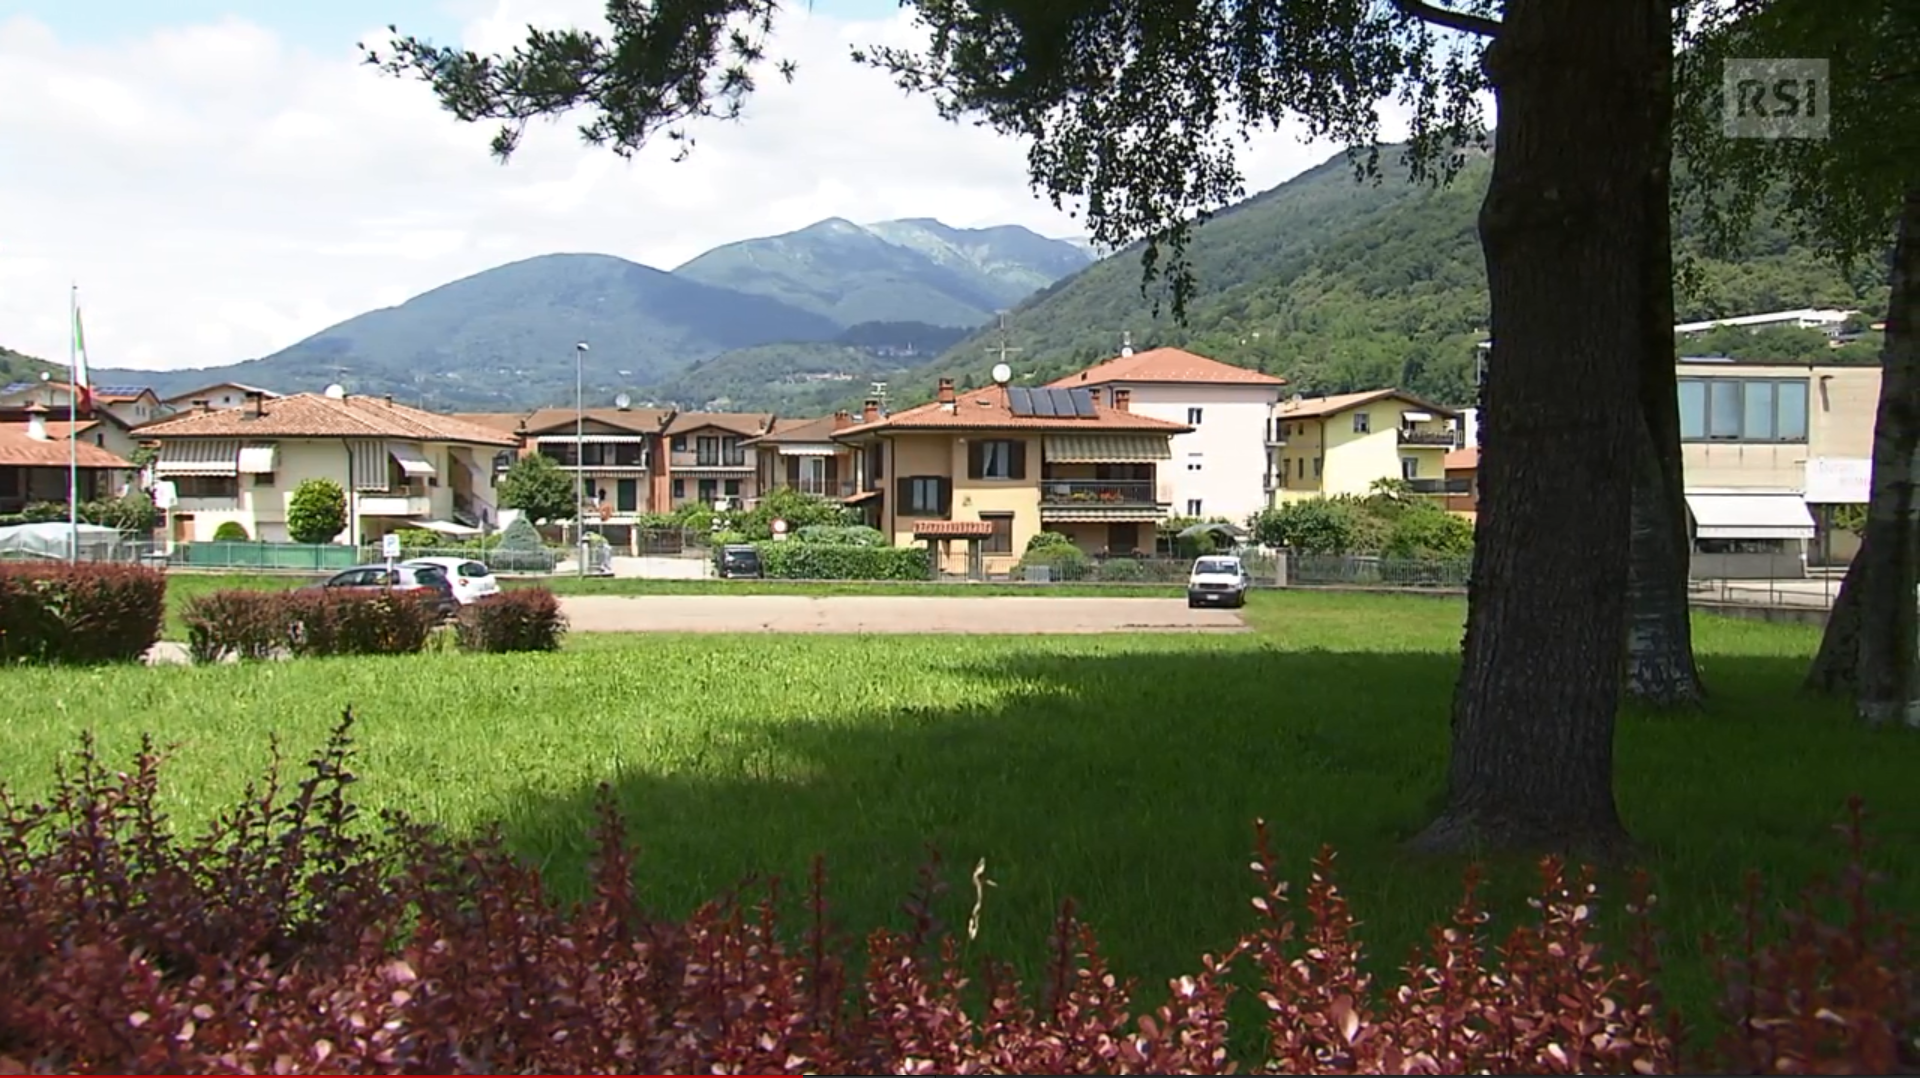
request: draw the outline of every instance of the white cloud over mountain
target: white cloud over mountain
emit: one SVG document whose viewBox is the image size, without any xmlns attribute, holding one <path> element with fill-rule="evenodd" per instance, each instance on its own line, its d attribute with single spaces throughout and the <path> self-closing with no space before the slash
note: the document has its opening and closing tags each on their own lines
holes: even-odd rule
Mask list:
<svg viewBox="0 0 1920 1078">
<path fill-rule="evenodd" d="M 361 64 L 352 40 L 315 52 L 241 19 L 177 27 L 108 46 L 71 42 L 25 16 L 0 21 L 0 345 L 64 359 L 67 286 L 78 282 L 95 366 L 178 367 L 228 363 L 269 353 L 342 319 L 507 261 L 554 251 L 601 251 L 668 268 L 721 242 L 790 230 L 832 215 L 863 221 L 931 215 L 957 227 L 1016 222 L 1054 236 L 1080 229 L 1029 191 L 1022 143 L 938 120 L 929 101 L 904 97 L 882 73 L 856 68 L 846 56 L 852 43 L 910 42 L 915 32 L 906 16 L 862 23 L 798 10 L 785 17 L 773 51 L 801 66 L 792 86 L 768 76 L 741 124 L 704 126 L 692 158 L 675 164 L 661 146 L 630 162 L 581 145 L 570 123 L 536 127 L 507 167 L 488 157 L 489 126 L 463 126 L 438 110 L 425 87 L 383 77 Z M 595 23 L 600 0 L 498 0 L 463 30 L 462 44 L 485 52 L 510 46 L 527 26 Z M 1282 132 L 1256 139 L 1245 160 L 1250 191 L 1268 187 L 1331 153 Z M 384 41 L 384 30 L 369 26 L 365 41 Z"/>
</svg>

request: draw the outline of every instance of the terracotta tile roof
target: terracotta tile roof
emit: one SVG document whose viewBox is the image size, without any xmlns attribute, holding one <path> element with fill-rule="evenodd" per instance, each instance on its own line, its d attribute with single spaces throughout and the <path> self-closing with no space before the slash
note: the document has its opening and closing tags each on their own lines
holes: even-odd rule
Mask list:
<svg viewBox="0 0 1920 1078">
<path fill-rule="evenodd" d="M 182 393 L 163 398 L 163 402 L 168 404 L 187 402 L 204 397 L 217 390 L 228 389 L 240 390 L 244 393 L 259 393 L 270 399 L 281 398 L 281 394 L 263 388 L 235 382 L 222 382 L 203 386 L 189 392 Z"/>
<path fill-rule="evenodd" d="M 1476 447 L 1466 447 L 1451 451 L 1444 457 L 1444 468 L 1448 471 L 1456 471 L 1477 470 L 1480 457 L 1480 449 Z"/>
<path fill-rule="evenodd" d="M 667 426 L 665 433 L 672 435 L 686 434 L 704 428 L 712 428 L 749 436 L 757 436 L 765 432 L 776 418 L 772 413 L 730 413 L 680 412 L 675 414 Z"/>
<path fill-rule="evenodd" d="M 497 412 L 483 413 L 451 413 L 450 418 L 510 434 L 517 433 L 528 418 L 529 411 L 501 413 Z"/>
<path fill-rule="evenodd" d="M 1016 416 L 1008 408 L 1006 387 L 995 386 L 958 392 L 952 412 L 938 400 L 890 415 L 872 423 L 861 423 L 838 432 L 837 437 L 886 431 L 947 430 L 1123 431 L 1172 434 L 1190 432 L 1192 427 L 1113 408 L 1105 402 L 1095 402 L 1095 418 Z"/>
<path fill-rule="evenodd" d="M 65 434 L 66 423 L 47 423 L 47 440 L 37 440 L 28 436 L 28 423 L 0 423 L 0 466 L 67 467 L 71 455 L 77 459 L 79 467 L 90 469 L 131 469 L 134 465 L 114 454 L 83 439 L 71 449 Z M 92 424 L 82 424 L 83 430 Z"/>
<path fill-rule="evenodd" d="M 586 408 L 583 413 L 585 420 L 637 434 L 658 434 L 673 414 L 670 409 L 636 408 L 623 410 L 616 408 Z M 575 428 L 577 413 L 573 408 L 540 408 L 525 417 L 525 428 L 529 435 L 560 433 L 571 433 Z"/>
<path fill-rule="evenodd" d="M 318 394 L 306 393 L 264 400 L 262 414 L 256 417 L 246 409 L 195 410 L 140 427 L 142 438 L 217 437 L 272 438 L 386 438 L 509 446 L 517 445 L 516 439 L 499 431 L 448 416 L 388 402 L 382 397 L 353 396 L 337 399 Z"/>
<path fill-rule="evenodd" d="M 912 533 L 915 538 L 982 538 L 992 536 L 995 526 L 989 521 L 920 520 L 914 524 Z"/>
<path fill-rule="evenodd" d="M 1458 415 L 1455 410 L 1429 402 L 1394 388 L 1305 398 L 1297 402 L 1283 402 L 1279 414 L 1284 417 L 1298 419 L 1332 416 L 1351 409 L 1386 399 L 1399 399 L 1419 409 L 1433 412 L 1436 416 L 1450 418 Z"/>
<path fill-rule="evenodd" d="M 1163 347 L 1116 357 L 1051 383 L 1053 387 L 1089 386 L 1114 382 L 1192 383 L 1279 386 L 1285 384 L 1285 379 L 1240 366 L 1225 363 L 1177 348 Z"/>
<path fill-rule="evenodd" d="M 747 444 L 778 444 L 823 443 L 830 441 L 835 431 L 835 415 L 806 419 L 775 419 L 771 432 L 748 440 Z"/>
</svg>

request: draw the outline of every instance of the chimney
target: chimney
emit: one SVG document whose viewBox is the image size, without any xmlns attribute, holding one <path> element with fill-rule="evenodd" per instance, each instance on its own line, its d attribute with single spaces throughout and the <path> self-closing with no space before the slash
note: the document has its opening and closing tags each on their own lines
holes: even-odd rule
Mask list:
<svg viewBox="0 0 1920 1078">
<path fill-rule="evenodd" d="M 383 399 L 386 405 L 391 406 L 393 405 L 394 401 L 393 397 L 391 393 L 383 394 Z"/>
<path fill-rule="evenodd" d="M 36 441 L 48 441 L 49 437 L 46 426 L 45 416 L 48 410 L 44 405 L 36 401 L 27 407 L 28 422 L 27 437 Z"/>
<path fill-rule="evenodd" d="M 833 414 L 833 429 L 837 431 L 854 425 L 854 421 L 849 411 L 840 409 Z"/>
<path fill-rule="evenodd" d="M 189 402 L 193 410 L 204 413 L 212 410 L 210 399 L 196 399 Z"/>
<path fill-rule="evenodd" d="M 250 418 L 258 418 L 264 414 L 264 393 L 256 390 L 246 392 L 247 413 Z"/>
<path fill-rule="evenodd" d="M 1112 408 L 1117 411 L 1125 412 L 1130 411 L 1130 400 L 1131 392 L 1129 388 L 1115 387 L 1112 391 Z"/>
<path fill-rule="evenodd" d="M 937 398 L 940 404 L 951 406 L 956 403 L 956 396 L 953 378 L 940 378 L 938 384 Z"/>
<path fill-rule="evenodd" d="M 1088 387 L 1087 391 L 1093 403 L 1097 406 L 1102 402 L 1102 390 L 1100 386 Z"/>
<path fill-rule="evenodd" d="M 877 422 L 880 418 L 880 408 L 879 401 L 874 398 L 868 398 L 863 402 L 862 423 L 869 423 Z"/>
</svg>

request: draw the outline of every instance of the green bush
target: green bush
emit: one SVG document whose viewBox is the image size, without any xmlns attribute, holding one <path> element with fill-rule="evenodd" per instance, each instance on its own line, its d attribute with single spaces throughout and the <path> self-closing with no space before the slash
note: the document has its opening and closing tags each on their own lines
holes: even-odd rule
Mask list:
<svg viewBox="0 0 1920 1078">
<path fill-rule="evenodd" d="M 189 653 L 195 663 L 217 662 L 230 655 L 247 661 L 271 658 L 288 645 L 288 617 L 283 595 L 278 591 L 255 589 L 231 589 L 195 596 L 184 605 L 182 616 L 187 628 Z"/>
<path fill-rule="evenodd" d="M 146 491 L 134 489 L 121 496 L 101 499 L 82 504 L 79 516 L 85 522 L 133 533 L 151 532 L 159 521 L 159 511 Z"/>
<path fill-rule="evenodd" d="M 523 512 L 501 534 L 496 544 L 485 553 L 484 561 L 495 571 L 548 572 L 555 568 L 556 556 L 548 549 L 531 520 Z"/>
<path fill-rule="evenodd" d="M 855 519 L 843 505 L 829 498 L 781 487 L 769 492 L 749 511 L 730 514 L 729 529 L 745 533 L 751 541 L 768 540 L 772 535 L 771 524 L 774 519 L 784 520 L 791 535 L 811 526 L 843 527 L 856 523 Z"/>
<path fill-rule="evenodd" d="M 1070 537 L 1062 533 L 1044 530 L 1034 534 L 1026 544 L 1025 553 L 1030 554 L 1043 550 L 1066 549 L 1078 549 Z"/>
<path fill-rule="evenodd" d="M 711 545 L 716 548 L 726 545 L 746 544 L 751 541 L 743 532 L 727 530 L 712 534 Z"/>
<path fill-rule="evenodd" d="M 463 651 L 492 653 L 556 651 L 568 626 L 556 596 L 547 588 L 511 588 L 461 608 L 457 623 L 457 642 Z"/>
<path fill-rule="evenodd" d="M 1403 512 L 1392 524 L 1381 552 L 1388 557 L 1404 559 L 1457 559 L 1471 556 L 1474 543 L 1473 525 L 1463 518 L 1434 507 L 1421 507 Z"/>
<path fill-rule="evenodd" d="M 1146 566 L 1136 559 L 1126 558 L 1109 558 L 1098 563 L 1095 567 L 1095 579 L 1101 582 L 1118 583 L 1133 583 L 1147 581 L 1151 575 Z"/>
<path fill-rule="evenodd" d="M 436 594 L 430 590 L 395 591 L 384 588 L 344 589 L 307 588 L 279 593 L 287 616 L 289 649 L 293 655 L 303 657 L 350 655 L 402 655 L 422 652 L 440 618 Z"/>
<path fill-rule="evenodd" d="M 792 540 L 801 542 L 873 547 L 888 545 L 885 535 L 877 529 L 861 525 L 835 525 L 818 524 L 803 526 L 792 533 Z"/>
<path fill-rule="evenodd" d="M 287 522 L 290 538 L 297 543 L 316 544 L 329 543 L 347 528 L 347 506 L 345 492 L 339 484 L 330 479 L 315 478 L 302 481 L 296 488 L 289 500 Z"/>
<path fill-rule="evenodd" d="M 244 526 L 237 521 L 230 520 L 221 523 L 215 531 L 212 540 L 218 542 L 243 542 L 250 541 L 251 537 Z"/>
<path fill-rule="evenodd" d="M 923 546 L 899 547 L 888 546 L 874 547 L 812 543 L 767 541 L 755 544 L 760 553 L 764 575 L 769 578 L 813 580 L 928 580 L 933 576 L 929 553 Z"/>
<path fill-rule="evenodd" d="M 79 665 L 141 661 L 157 640 L 165 615 L 165 576 L 143 567 L 88 563 L 0 565 L 0 662 L 28 662 Z"/>
<path fill-rule="evenodd" d="M 1085 579 L 1091 571 L 1092 562 L 1089 556 L 1071 543 L 1063 545 L 1044 544 L 1036 548 L 1030 540 L 1028 549 L 1016 566 L 1016 573 L 1022 576 L 1029 567 L 1045 567 L 1049 569 L 1051 578 L 1056 581 L 1075 581 Z M 1050 534 L 1042 532 L 1034 538 Z"/>
</svg>

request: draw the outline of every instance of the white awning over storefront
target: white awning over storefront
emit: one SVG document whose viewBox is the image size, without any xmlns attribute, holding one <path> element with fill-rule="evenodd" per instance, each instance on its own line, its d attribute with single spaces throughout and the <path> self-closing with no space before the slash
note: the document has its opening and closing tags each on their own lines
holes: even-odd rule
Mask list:
<svg viewBox="0 0 1920 1078">
<path fill-rule="evenodd" d="M 1815 535 L 1815 523 L 1803 497 L 1795 492 L 1710 491 L 1688 491 L 1685 497 L 1700 539 L 1812 539 Z"/>
</svg>

